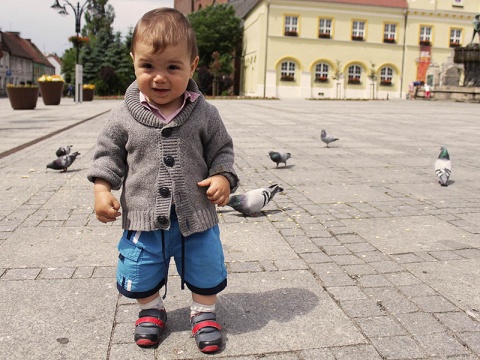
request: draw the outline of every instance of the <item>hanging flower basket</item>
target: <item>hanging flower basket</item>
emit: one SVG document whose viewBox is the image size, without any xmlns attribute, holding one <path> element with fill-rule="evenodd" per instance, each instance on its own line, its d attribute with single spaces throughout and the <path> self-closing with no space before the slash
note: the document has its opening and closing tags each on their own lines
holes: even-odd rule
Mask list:
<svg viewBox="0 0 480 360">
<path fill-rule="evenodd" d="M 59 105 L 61 100 L 64 85 L 64 81 L 62 77 L 58 75 L 44 75 L 38 79 L 38 81 L 42 98 L 45 105 Z"/>
<path fill-rule="evenodd" d="M 93 101 L 94 94 L 95 90 L 95 85 L 93 84 L 84 84 L 83 87 L 82 92 L 83 90 L 83 101 Z"/>
<path fill-rule="evenodd" d="M 36 86 L 7 86 L 7 95 L 9 99 L 11 105 L 14 110 L 18 110 L 35 109 L 37 103 L 39 92 L 39 88 Z"/>
<path fill-rule="evenodd" d="M 78 36 L 71 36 L 67 39 L 75 46 L 79 45 L 77 46 L 81 47 L 88 44 L 89 43 L 89 39 L 88 37 Z"/>
</svg>

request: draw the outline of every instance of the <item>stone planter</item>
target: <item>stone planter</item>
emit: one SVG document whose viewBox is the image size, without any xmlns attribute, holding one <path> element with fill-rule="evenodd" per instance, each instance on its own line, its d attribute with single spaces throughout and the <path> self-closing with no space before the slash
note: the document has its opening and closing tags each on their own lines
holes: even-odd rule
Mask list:
<svg viewBox="0 0 480 360">
<path fill-rule="evenodd" d="M 63 91 L 64 83 L 63 81 L 50 81 L 45 82 L 39 82 L 40 91 L 43 101 L 45 105 L 59 105 L 60 103 Z"/>
<path fill-rule="evenodd" d="M 94 93 L 95 90 L 93 89 L 82 89 L 83 91 L 83 101 L 93 101 Z"/>
<path fill-rule="evenodd" d="M 39 92 L 39 87 L 7 87 L 7 94 L 11 105 L 14 110 L 35 109 L 37 103 Z"/>
</svg>

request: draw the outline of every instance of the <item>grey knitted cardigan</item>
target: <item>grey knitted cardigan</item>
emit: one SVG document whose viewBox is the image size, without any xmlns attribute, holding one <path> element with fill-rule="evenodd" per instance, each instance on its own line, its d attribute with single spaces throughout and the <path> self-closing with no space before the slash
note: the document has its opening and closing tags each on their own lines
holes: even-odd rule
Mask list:
<svg viewBox="0 0 480 360">
<path fill-rule="evenodd" d="M 139 91 L 136 81 L 127 89 L 124 102 L 111 110 L 109 118 L 99 134 L 92 165 L 87 175 L 89 181 L 94 182 L 96 178 L 102 178 L 109 182 L 115 191 L 123 186 L 120 198 L 123 228 L 127 230 L 148 231 L 159 229 L 169 229 L 172 202 L 174 203 L 181 233 L 185 236 L 208 229 L 218 223 L 215 205 L 211 204 L 206 196 L 207 187 L 198 187 L 197 182 L 216 174 L 226 175 L 233 193 L 238 185 L 238 178 L 233 167 L 234 162 L 233 143 L 216 108 L 207 102 L 201 94 L 195 102 L 187 101 L 180 113 L 168 124 L 164 124 L 150 111 L 143 106 L 139 99 Z M 194 81 L 190 80 L 187 91 L 200 93 Z"/>
</svg>

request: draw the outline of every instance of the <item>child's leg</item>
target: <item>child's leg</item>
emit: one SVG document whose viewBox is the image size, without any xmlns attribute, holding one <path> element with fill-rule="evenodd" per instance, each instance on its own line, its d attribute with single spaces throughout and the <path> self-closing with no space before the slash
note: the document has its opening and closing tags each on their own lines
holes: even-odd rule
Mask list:
<svg viewBox="0 0 480 360">
<path fill-rule="evenodd" d="M 211 353 L 220 350 L 222 346 L 222 342 L 221 327 L 216 320 L 215 307 L 216 299 L 216 295 L 201 295 L 192 293 L 192 301 L 190 319 L 192 329 L 192 333 L 195 338 L 199 350 L 205 353 Z"/>
</svg>

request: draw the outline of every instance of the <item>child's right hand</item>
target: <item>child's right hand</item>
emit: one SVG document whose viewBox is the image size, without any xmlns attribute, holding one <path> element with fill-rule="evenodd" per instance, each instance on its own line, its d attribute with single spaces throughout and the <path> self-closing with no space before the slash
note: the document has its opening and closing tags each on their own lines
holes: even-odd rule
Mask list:
<svg viewBox="0 0 480 360">
<path fill-rule="evenodd" d="M 96 179 L 94 187 L 94 210 L 96 214 L 96 218 L 101 222 L 105 223 L 114 221 L 122 214 L 118 211 L 120 208 L 120 204 L 116 198 L 112 195 L 111 190 L 111 185 L 103 179 Z"/>
</svg>

